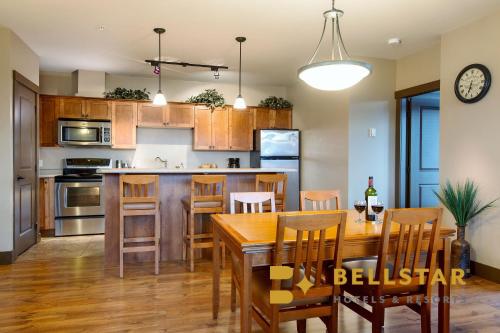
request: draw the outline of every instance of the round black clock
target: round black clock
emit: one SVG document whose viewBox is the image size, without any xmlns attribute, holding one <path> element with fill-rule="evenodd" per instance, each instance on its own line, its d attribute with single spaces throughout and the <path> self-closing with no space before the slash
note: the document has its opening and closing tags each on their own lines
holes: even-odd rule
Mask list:
<svg viewBox="0 0 500 333">
<path fill-rule="evenodd" d="M 487 67 L 481 64 L 472 64 L 465 67 L 458 75 L 455 82 L 455 94 L 459 100 L 465 103 L 474 103 L 482 99 L 487 93 L 491 84 L 491 74 Z"/>
</svg>

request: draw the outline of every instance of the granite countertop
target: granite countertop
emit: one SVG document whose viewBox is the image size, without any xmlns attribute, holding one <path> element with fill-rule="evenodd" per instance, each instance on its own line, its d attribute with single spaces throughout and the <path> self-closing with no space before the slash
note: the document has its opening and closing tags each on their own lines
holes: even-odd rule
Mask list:
<svg viewBox="0 0 500 333">
<path fill-rule="evenodd" d="M 213 174 L 252 173 L 274 173 L 293 172 L 298 171 L 293 169 L 277 168 L 190 168 L 180 169 L 158 168 L 113 168 L 111 169 L 98 169 L 98 173 L 107 174 L 177 174 Z"/>
</svg>

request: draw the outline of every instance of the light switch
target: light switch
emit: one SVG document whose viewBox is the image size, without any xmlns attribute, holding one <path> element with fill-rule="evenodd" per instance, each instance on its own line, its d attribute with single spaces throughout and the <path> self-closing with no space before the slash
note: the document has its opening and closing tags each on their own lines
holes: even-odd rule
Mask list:
<svg viewBox="0 0 500 333">
<path fill-rule="evenodd" d="M 39 168 L 42 168 L 43 166 L 43 161 L 41 158 L 39 161 Z"/>
<path fill-rule="evenodd" d="M 376 137 L 376 129 L 374 128 L 369 128 L 369 137 Z"/>
</svg>

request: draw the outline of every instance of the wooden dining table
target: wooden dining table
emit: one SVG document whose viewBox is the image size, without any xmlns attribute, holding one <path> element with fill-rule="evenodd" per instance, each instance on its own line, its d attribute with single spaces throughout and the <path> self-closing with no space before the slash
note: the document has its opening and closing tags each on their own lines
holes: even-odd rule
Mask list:
<svg viewBox="0 0 500 333">
<path fill-rule="evenodd" d="M 220 261 L 221 241 L 238 259 L 241 274 L 240 301 L 240 315 L 241 333 L 251 332 L 252 322 L 252 268 L 272 265 L 272 255 L 275 242 L 278 216 L 283 214 L 300 215 L 321 214 L 335 211 L 324 211 L 318 212 L 304 211 L 302 212 L 268 213 L 246 214 L 218 214 L 210 216 L 213 222 L 213 307 L 213 318 L 217 319 L 219 311 L 220 297 Z M 376 256 L 383 224 L 375 224 L 363 221 L 361 223 L 355 222 L 358 218 L 357 211 L 348 211 L 348 217 L 344 242 L 343 253 L 343 259 Z M 440 239 L 438 249 L 438 266 L 442 271 L 446 280 L 450 282 L 450 239 L 455 233 L 454 229 L 443 227 L 440 231 Z M 445 299 L 450 299 L 450 283 L 439 283 L 438 290 L 440 301 L 438 305 L 438 329 L 440 333 L 449 332 L 450 324 L 450 303 L 441 301 Z M 291 229 L 285 233 L 285 257 L 283 263 L 293 263 L 293 245 L 296 235 Z M 335 243 L 335 228 L 327 230 L 326 239 L 326 255 L 333 254 L 333 247 Z M 399 231 L 394 224 L 391 233 L 391 243 L 395 243 Z M 427 230 L 430 232 L 431 224 Z"/>
</svg>

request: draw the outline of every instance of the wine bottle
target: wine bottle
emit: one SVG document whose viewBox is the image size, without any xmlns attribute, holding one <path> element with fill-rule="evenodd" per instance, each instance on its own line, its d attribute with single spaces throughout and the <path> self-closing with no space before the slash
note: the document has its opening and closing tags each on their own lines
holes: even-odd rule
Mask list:
<svg viewBox="0 0 500 333">
<path fill-rule="evenodd" d="M 365 212 L 366 220 L 369 221 L 375 221 L 376 217 L 376 215 L 372 208 L 372 205 L 377 203 L 377 192 L 373 185 L 373 176 L 370 176 L 368 182 L 368 187 L 365 192 L 365 199 L 367 206 Z"/>
</svg>

